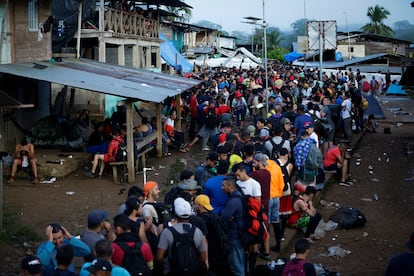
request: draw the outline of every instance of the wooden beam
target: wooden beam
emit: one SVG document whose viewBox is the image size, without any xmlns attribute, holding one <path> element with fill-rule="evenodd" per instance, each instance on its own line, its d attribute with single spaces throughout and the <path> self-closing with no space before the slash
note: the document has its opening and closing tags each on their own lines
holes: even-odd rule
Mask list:
<svg viewBox="0 0 414 276">
<path fill-rule="evenodd" d="M 128 179 L 128 183 L 131 184 L 135 183 L 135 170 L 134 147 L 135 147 L 133 139 L 133 120 L 132 111 L 133 113 L 132 105 L 132 101 L 125 101 L 126 111 L 126 124 L 127 130 L 126 134 L 127 144 L 127 159 Z"/>
<path fill-rule="evenodd" d="M 176 105 L 177 121 L 175 123 L 176 129 L 182 131 L 183 131 L 182 127 L 181 116 L 181 95 L 179 94 L 175 96 Z"/>
</svg>

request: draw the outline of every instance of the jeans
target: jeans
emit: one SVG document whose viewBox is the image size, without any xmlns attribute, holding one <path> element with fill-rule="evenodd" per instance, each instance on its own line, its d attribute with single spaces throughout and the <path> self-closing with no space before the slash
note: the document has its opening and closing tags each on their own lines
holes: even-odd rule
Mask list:
<svg viewBox="0 0 414 276">
<path fill-rule="evenodd" d="M 245 251 L 242 245 L 241 244 L 240 240 L 236 240 L 232 239 L 234 240 L 229 240 L 231 246 L 231 250 L 229 255 L 229 259 L 228 259 L 232 273 L 233 276 L 244 276 L 245 274 Z"/>
<path fill-rule="evenodd" d="M 269 200 L 269 208 L 268 206 L 269 212 L 268 216 L 269 218 L 269 223 L 279 223 L 279 214 L 280 200 L 278 197 L 274 197 Z"/>
</svg>

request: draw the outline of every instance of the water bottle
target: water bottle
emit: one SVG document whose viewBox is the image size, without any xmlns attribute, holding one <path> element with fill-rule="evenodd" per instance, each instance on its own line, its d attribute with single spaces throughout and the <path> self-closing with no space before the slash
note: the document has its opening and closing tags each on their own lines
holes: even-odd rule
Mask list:
<svg viewBox="0 0 414 276">
<path fill-rule="evenodd" d="M 25 168 L 29 166 L 28 158 L 25 154 L 22 159 L 22 167 Z"/>
</svg>

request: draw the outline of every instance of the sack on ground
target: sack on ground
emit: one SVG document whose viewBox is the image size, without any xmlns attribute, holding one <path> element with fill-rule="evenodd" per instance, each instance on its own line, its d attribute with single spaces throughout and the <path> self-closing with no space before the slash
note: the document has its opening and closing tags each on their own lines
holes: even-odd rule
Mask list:
<svg viewBox="0 0 414 276">
<path fill-rule="evenodd" d="M 356 228 L 364 226 L 366 222 L 366 218 L 364 214 L 361 213 L 358 209 L 351 207 L 345 206 L 341 206 L 329 219 L 337 223 L 338 223 L 338 228 L 347 229 Z"/>
</svg>

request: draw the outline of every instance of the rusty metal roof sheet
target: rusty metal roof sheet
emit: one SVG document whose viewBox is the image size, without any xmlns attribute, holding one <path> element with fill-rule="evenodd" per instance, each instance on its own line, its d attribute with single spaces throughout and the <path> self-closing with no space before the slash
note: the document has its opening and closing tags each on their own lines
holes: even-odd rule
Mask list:
<svg viewBox="0 0 414 276">
<path fill-rule="evenodd" d="M 164 100 L 168 97 L 177 95 L 200 83 L 200 81 L 146 70 L 110 64 L 84 59 L 72 59 L 68 58 L 60 62 L 52 63 L 48 61 L 7 64 L 0 65 L 0 73 L 2 73 L 51 82 L 92 91 L 145 101 L 158 103 Z"/>
</svg>

